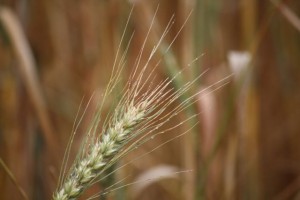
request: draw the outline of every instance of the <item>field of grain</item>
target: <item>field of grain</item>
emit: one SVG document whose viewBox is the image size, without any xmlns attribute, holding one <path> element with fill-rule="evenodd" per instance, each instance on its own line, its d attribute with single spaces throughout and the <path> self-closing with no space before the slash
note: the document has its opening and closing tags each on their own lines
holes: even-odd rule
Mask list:
<svg viewBox="0 0 300 200">
<path fill-rule="evenodd" d="M 65 151 L 75 126 L 77 134 L 73 141 L 67 168 L 71 165 L 79 150 L 94 116 L 95 112 L 114 70 L 115 63 L 123 63 L 114 92 L 104 102 L 100 116 L 111 116 L 128 80 L 137 81 L 131 74 L 143 72 L 143 66 L 148 66 L 140 83 L 151 90 L 168 78 L 173 80 L 168 87 L 177 92 L 188 82 L 193 82 L 188 92 L 181 95 L 163 112 L 169 113 L 188 98 L 191 102 L 182 111 L 158 128 L 157 133 L 161 130 L 170 130 L 165 134 L 159 134 L 146 142 L 119 159 L 108 170 L 115 171 L 86 191 L 80 199 L 87 199 L 96 193 L 101 195 L 95 199 L 116 200 L 203 200 L 232 200 L 236 199 L 247 200 L 284 200 L 300 198 L 300 55 L 300 2 L 295 0 L 229 0 L 225 1 L 211 0 L 78 0 L 40 0 L 24 1 L 2 0 L 0 7 L 0 199 L 51 199 L 57 186 Z M 147 74 L 152 75 L 150 80 L 146 80 Z M 100 121 L 99 127 L 106 124 Z"/>
</svg>

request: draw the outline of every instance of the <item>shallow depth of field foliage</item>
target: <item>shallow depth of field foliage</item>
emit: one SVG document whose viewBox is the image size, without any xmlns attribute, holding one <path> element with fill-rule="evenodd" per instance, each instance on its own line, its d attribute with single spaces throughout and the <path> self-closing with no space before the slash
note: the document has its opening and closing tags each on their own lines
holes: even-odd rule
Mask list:
<svg viewBox="0 0 300 200">
<path fill-rule="evenodd" d="M 195 114 L 200 113 L 192 121 L 150 140 L 122 158 L 110 170 L 129 163 L 84 193 L 83 200 L 100 191 L 108 192 L 97 199 L 122 200 L 156 200 L 246 199 L 273 199 L 280 200 L 300 198 L 300 91 L 300 2 L 295 0 L 151 0 L 87 0 L 70 1 L 64 0 L 43 0 L 21 1 L 3 0 L 0 4 L 0 156 L 7 166 L 0 164 L 0 199 L 24 199 L 23 191 L 29 199 L 51 199 L 57 185 L 63 156 L 75 123 L 76 127 L 86 105 L 88 106 L 78 128 L 70 153 L 69 163 L 75 158 L 80 146 L 111 75 L 115 59 L 120 60 L 130 42 L 123 71 L 115 94 L 106 99 L 102 112 L 103 117 L 110 113 L 133 69 L 141 48 L 144 44 L 141 60 L 142 67 L 174 14 L 174 23 L 149 64 L 147 74 L 155 67 L 155 78 L 148 83 L 150 88 L 175 75 L 184 68 L 183 73 L 175 79 L 172 87 L 179 89 L 188 81 L 195 80 L 203 71 L 208 71 L 192 85 L 192 95 L 232 74 L 230 82 L 216 91 L 211 87 L 193 98 L 194 104 L 165 124 L 162 128 L 174 127 Z M 133 9 L 118 56 L 117 51 L 130 12 Z M 182 95 L 174 106 L 189 96 Z M 186 135 L 176 137 L 188 130 Z M 152 29 L 146 37 L 150 25 Z M 145 154 L 141 159 L 135 159 Z M 170 49 L 165 52 L 171 43 Z M 9 172 L 14 176 L 14 181 Z"/>
</svg>

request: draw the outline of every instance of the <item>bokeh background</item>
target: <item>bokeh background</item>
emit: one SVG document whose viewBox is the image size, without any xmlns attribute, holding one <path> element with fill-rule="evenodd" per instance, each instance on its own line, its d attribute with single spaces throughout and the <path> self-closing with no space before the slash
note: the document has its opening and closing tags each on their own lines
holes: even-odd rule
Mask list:
<svg viewBox="0 0 300 200">
<path fill-rule="evenodd" d="M 119 170 L 110 181 L 116 181 L 131 174 L 124 184 L 145 180 L 110 192 L 104 199 L 159 199 L 197 200 L 204 199 L 271 199 L 277 200 L 300 199 L 300 89 L 300 1 L 294 0 L 159 0 L 26 0 L 1 0 L 0 9 L 0 156 L 15 177 L 15 185 L 3 164 L 0 168 L 0 199 L 23 199 L 17 187 L 23 188 L 29 199 L 50 199 L 55 188 L 64 151 L 71 133 L 77 111 L 81 104 L 86 105 L 90 96 L 96 91 L 103 91 L 108 81 L 129 13 L 133 9 L 121 49 L 123 53 L 133 31 L 134 36 L 126 56 L 127 63 L 122 77 L 128 76 L 143 43 L 152 20 L 153 24 L 144 48 L 142 62 L 146 62 L 147 56 L 158 41 L 173 13 L 175 18 L 173 25 L 154 59 L 163 59 L 156 71 L 158 81 L 175 74 L 181 69 L 191 64 L 174 86 L 179 88 L 185 81 L 192 80 L 205 70 L 210 69 L 194 86 L 194 93 L 231 74 L 231 81 L 219 90 L 198 95 L 196 104 L 180 116 L 173 119 L 169 126 L 176 125 L 193 113 L 199 113 L 199 125 L 182 137 L 173 140 L 157 150 Z M 159 137 L 139 148 L 120 162 L 132 161 L 138 155 L 149 152 L 158 145 L 182 132 L 177 130 L 167 135 Z M 93 100 L 78 130 L 79 134 L 71 154 L 76 155 L 78 144 L 88 125 L 97 102 Z M 110 183 L 100 183 L 94 191 L 105 188 Z M 176 39 L 167 53 L 162 53 L 175 37 Z M 191 125 L 187 123 L 182 129 L 189 129 Z M 183 170 L 192 170 L 192 172 L 176 173 Z M 107 111 L 111 106 L 105 104 Z"/>
</svg>

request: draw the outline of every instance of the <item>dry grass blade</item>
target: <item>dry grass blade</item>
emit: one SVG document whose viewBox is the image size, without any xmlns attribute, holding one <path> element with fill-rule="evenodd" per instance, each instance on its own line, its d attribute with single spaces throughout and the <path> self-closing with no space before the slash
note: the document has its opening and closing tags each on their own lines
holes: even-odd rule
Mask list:
<svg viewBox="0 0 300 200">
<path fill-rule="evenodd" d="M 42 94 L 36 71 L 36 65 L 31 51 L 28 42 L 22 29 L 20 23 L 18 19 L 12 11 L 4 7 L 0 7 L 0 18 L 8 34 L 16 56 L 19 62 L 18 69 L 20 73 L 30 97 L 43 130 L 44 138 L 47 143 L 49 148 L 53 151 L 58 149 L 54 138 L 52 129 L 50 121 L 46 111 L 46 106 Z"/>
<path fill-rule="evenodd" d="M 279 10 L 282 14 L 290 23 L 290 24 L 300 32 L 300 20 L 298 16 L 288 7 L 283 3 L 279 3 L 273 0 L 270 0 Z"/>
<path fill-rule="evenodd" d="M 17 182 L 14 176 L 6 165 L 2 159 L 1 157 L 0 160 L 0 164 L 3 168 L 6 173 L 15 186 L 16 186 L 17 190 L 21 195 L 23 199 L 28 200 L 29 200 L 28 196 L 27 195 L 23 189 Z"/>
</svg>

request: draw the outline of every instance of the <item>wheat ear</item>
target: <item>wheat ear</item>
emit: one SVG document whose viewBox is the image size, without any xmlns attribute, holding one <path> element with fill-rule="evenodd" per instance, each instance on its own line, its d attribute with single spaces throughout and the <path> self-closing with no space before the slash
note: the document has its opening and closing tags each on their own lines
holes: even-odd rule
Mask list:
<svg viewBox="0 0 300 200">
<path fill-rule="evenodd" d="M 142 93 L 142 89 L 145 87 L 145 83 L 141 83 L 141 80 L 145 78 L 144 73 L 148 63 L 143 68 L 141 73 L 136 78 L 136 82 L 133 81 L 137 71 L 134 71 L 128 83 L 128 89 L 119 102 L 111 118 L 105 120 L 100 139 L 96 135 L 96 130 L 100 121 L 98 113 L 96 114 L 95 120 L 92 124 L 92 127 L 87 136 L 87 140 L 83 146 L 80 158 L 77 159 L 66 178 L 62 178 L 59 187 L 53 196 L 53 200 L 62 200 L 77 199 L 83 192 L 86 189 L 94 183 L 98 181 L 104 171 L 118 160 L 122 156 L 130 149 L 125 150 L 120 154 L 120 150 L 133 139 L 153 126 L 153 120 L 165 110 L 163 109 L 154 110 L 160 106 L 168 104 L 175 101 L 174 94 L 168 97 L 169 101 L 166 101 L 166 97 L 171 91 L 166 89 L 172 81 L 165 81 L 158 85 L 154 90 L 150 91 L 149 88 L 146 92 Z M 106 92 L 103 97 L 104 99 L 114 88 L 123 68 L 115 68 L 116 63 L 114 63 L 112 76 L 108 85 Z M 135 70 L 137 69 L 140 61 L 140 55 L 137 60 Z M 148 82 L 154 71 L 154 69 L 145 80 Z M 101 112 L 102 103 L 97 113 Z M 124 36 L 124 30 L 121 41 L 122 41 Z M 125 29 L 125 31 L 130 17 L 129 17 Z M 153 55 L 149 56 L 150 61 Z M 119 67 L 124 65 L 119 63 Z M 62 173 L 64 177 L 64 169 Z M 119 46 L 117 55 L 119 53 Z M 157 50 L 156 48 L 153 52 Z"/>
<path fill-rule="evenodd" d="M 139 143 L 143 144 L 147 140 L 147 136 L 155 130 L 162 126 L 168 121 L 194 103 L 193 99 L 198 93 L 194 94 L 177 105 L 171 105 L 190 90 L 192 86 L 205 72 L 192 81 L 182 85 L 177 91 L 169 87 L 182 71 L 180 71 L 171 78 L 163 81 L 155 86 L 154 89 L 146 88 L 148 83 L 152 86 L 151 78 L 154 78 L 154 72 L 160 60 L 148 74 L 146 71 L 150 61 L 160 45 L 163 39 L 169 30 L 172 23 L 173 17 L 171 19 L 158 43 L 153 49 L 146 63 L 142 68 L 140 73 L 138 70 L 143 50 L 148 36 L 147 35 L 135 64 L 134 70 L 129 79 L 126 85 L 127 89 L 117 105 L 111 116 L 106 119 L 101 129 L 101 133 L 99 138 L 97 131 L 99 125 L 101 108 L 103 104 L 100 105 L 99 111 L 95 118 L 91 128 L 88 132 L 87 137 L 79 156 L 76 160 L 70 171 L 66 176 L 61 179 L 59 186 L 53 197 L 54 200 L 75 200 L 88 188 L 95 183 L 104 178 L 104 172 L 128 152 L 137 147 Z M 123 63 L 121 63 L 115 68 L 116 63 L 114 63 L 112 76 L 107 89 L 103 96 L 103 99 L 109 95 L 116 85 L 119 79 L 122 69 Z M 133 140 L 142 135 L 142 137 L 128 146 Z M 62 177 L 65 176 L 65 168 L 62 171 Z M 167 129 L 157 134 L 169 131 Z M 154 23 L 152 22 L 149 31 Z M 166 111 L 167 107 L 171 110 Z"/>
</svg>

